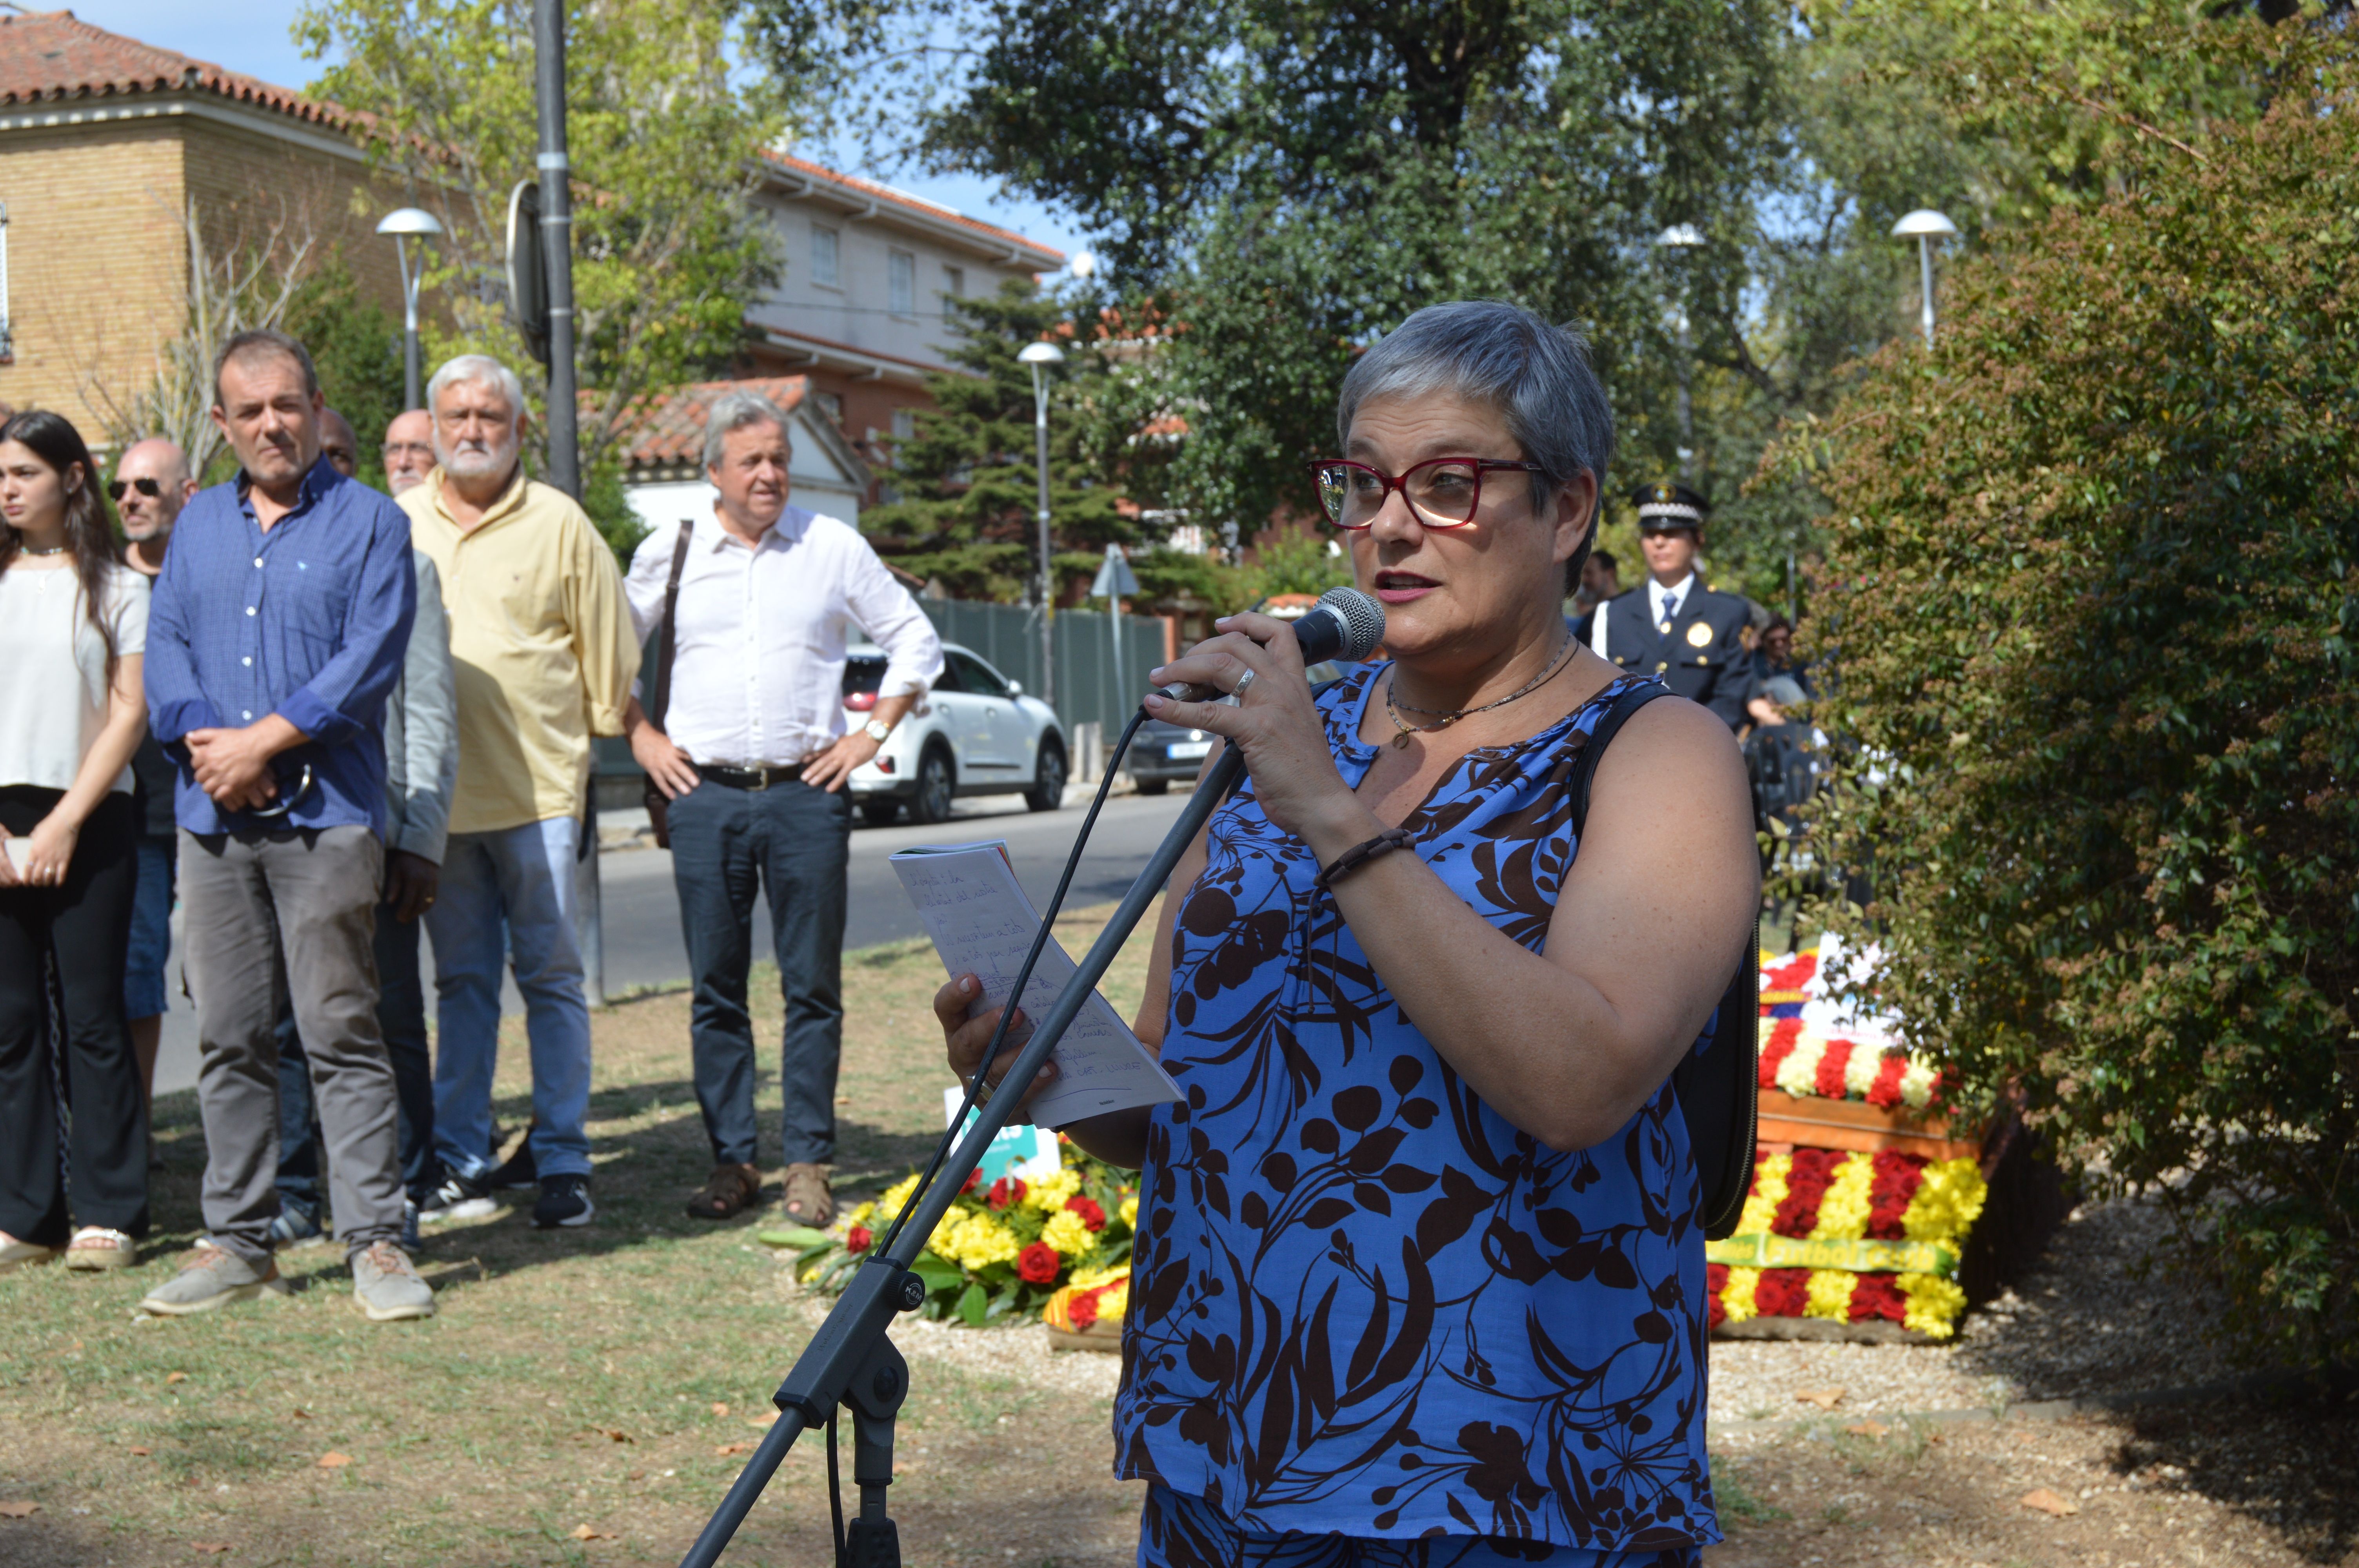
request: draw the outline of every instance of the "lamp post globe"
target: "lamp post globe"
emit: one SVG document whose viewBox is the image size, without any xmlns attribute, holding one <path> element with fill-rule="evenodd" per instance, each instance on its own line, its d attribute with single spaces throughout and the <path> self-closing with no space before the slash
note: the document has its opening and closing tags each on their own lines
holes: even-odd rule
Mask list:
<svg viewBox="0 0 2359 1568">
<path fill-rule="evenodd" d="M 404 294 L 405 310 L 405 408 L 418 408 L 420 404 L 420 362 L 418 314 L 418 300 L 425 263 L 423 243 L 444 234 L 444 227 L 432 213 L 416 207 L 403 207 L 387 214 L 376 224 L 376 233 L 394 237 Z M 408 242 L 413 238 L 420 242 L 421 249 L 414 269 L 408 253 Z"/>
<path fill-rule="evenodd" d="M 1036 443 L 1042 664 L 1042 701 L 1055 707 L 1053 623 L 1053 578 L 1049 461 L 1047 367 L 1063 362 L 1064 353 L 1055 343 L 1036 341 L 1020 351 L 1016 358 L 1030 370 L 1036 403 Z"/>
<path fill-rule="evenodd" d="M 1920 254 L 1921 312 L 1922 330 L 1928 351 L 1932 347 L 1936 319 L 1930 245 L 1936 240 L 1957 236 L 1958 229 L 1944 214 L 1931 209 L 1919 209 L 1904 215 L 1891 229 L 1891 237 L 1918 240 Z"/>
<path fill-rule="evenodd" d="M 1678 355 L 1678 389 L 1676 411 L 1680 427 L 1679 456 L 1682 481 L 1694 483 L 1694 446 L 1691 374 L 1693 350 L 1690 319 L 1682 298 L 1673 324 Z M 1691 223 L 1682 222 L 1665 228 L 1653 243 L 1659 252 L 1675 253 L 1700 249 L 1708 243 L 1701 231 Z"/>
</svg>

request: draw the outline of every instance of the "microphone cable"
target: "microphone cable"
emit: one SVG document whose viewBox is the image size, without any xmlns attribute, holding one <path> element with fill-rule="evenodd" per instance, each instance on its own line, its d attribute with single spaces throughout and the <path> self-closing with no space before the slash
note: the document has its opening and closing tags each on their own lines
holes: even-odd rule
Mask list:
<svg viewBox="0 0 2359 1568">
<path fill-rule="evenodd" d="M 1043 912 L 1039 926 L 1012 984 L 996 1027 L 951 1124 L 911 1193 L 874 1251 L 888 1251 L 900 1233 L 907 1217 L 916 1210 L 956 1142 L 970 1113 L 980 1100 L 989 1065 L 1002 1051 L 1014 1015 L 1038 959 L 1044 950 L 1092 831 L 1109 794 L 1114 778 L 1136 734 L 1147 717 L 1142 702 L 1121 732 L 1049 903 Z"/>
</svg>

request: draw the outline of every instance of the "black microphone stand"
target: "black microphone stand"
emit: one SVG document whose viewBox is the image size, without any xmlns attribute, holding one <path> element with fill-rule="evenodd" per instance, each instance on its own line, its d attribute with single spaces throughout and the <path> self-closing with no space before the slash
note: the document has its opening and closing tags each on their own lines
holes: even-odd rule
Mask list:
<svg viewBox="0 0 2359 1568">
<path fill-rule="evenodd" d="M 682 1562 L 682 1568 L 712 1568 L 801 1432 L 823 1427 L 839 1406 L 849 1401 L 853 1416 L 853 1479 L 859 1494 L 858 1513 L 847 1530 L 846 1555 L 851 1568 L 900 1568 L 898 1536 L 886 1510 L 886 1489 L 891 1483 L 894 1423 L 908 1390 L 908 1365 L 886 1334 L 894 1315 L 923 1305 L 927 1290 L 910 1268 L 999 1130 L 1012 1120 L 1023 1094 L 1170 875 L 1180 858 L 1244 771 L 1242 752 L 1231 744 L 1198 785 L 1190 800 L 1032 1034 L 967 1133 L 951 1151 L 891 1245 L 863 1263 L 772 1399 L 780 1414 Z"/>
</svg>

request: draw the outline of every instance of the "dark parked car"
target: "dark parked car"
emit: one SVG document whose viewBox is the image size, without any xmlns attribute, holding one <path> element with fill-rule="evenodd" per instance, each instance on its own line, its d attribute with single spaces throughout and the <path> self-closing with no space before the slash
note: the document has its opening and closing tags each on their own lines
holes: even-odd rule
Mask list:
<svg viewBox="0 0 2359 1568">
<path fill-rule="evenodd" d="M 1124 765 L 1143 795 L 1159 795 L 1168 792 L 1173 782 L 1193 782 L 1214 741 L 1209 732 L 1149 719 L 1142 724 L 1132 742 Z M 1329 660 L 1310 666 L 1306 675 L 1315 687 L 1339 677 L 1351 667 Z"/>
</svg>

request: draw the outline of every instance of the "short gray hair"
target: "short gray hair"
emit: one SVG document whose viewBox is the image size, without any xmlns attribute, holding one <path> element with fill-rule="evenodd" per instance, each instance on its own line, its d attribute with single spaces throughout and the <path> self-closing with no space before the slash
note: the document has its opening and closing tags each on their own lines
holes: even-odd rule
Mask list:
<svg viewBox="0 0 2359 1568">
<path fill-rule="evenodd" d="M 1536 510 L 1584 470 L 1594 476 L 1600 503 L 1582 547 L 1567 564 L 1568 581 L 1577 577 L 1594 538 L 1614 441 L 1613 417 L 1603 387 L 1589 362 L 1589 342 L 1576 328 L 1555 326 L 1527 309 L 1502 300 L 1466 300 L 1433 305 L 1418 311 L 1359 357 L 1343 380 L 1338 406 L 1338 438 L 1346 444 L 1359 406 L 1371 400 L 1449 395 L 1497 407 L 1527 460 L 1541 466 L 1531 481 Z"/>
<path fill-rule="evenodd" d="M 703 440 L 703 465 L 709 470 L 720 466 L 726 435 L 735 430 L 757 424 L 775 424 L 791 443 L 791 429 L 787 414 L 763 394 L 748 390 L 729 391 L 715 398 L 708 412 Z"/>
<path fill-rule="evenodd" d="M 436 370 L 428 385 L 425 401 L 429 415 L 437 406 L 441 392 L 455 384 L 492 384 L 506 399 L 512 414 L 512 423 L 527 412 L 522 386 L 516 373 L 496 359 L 484 354 L 464 353 L 451 358 Z"/>
</svg>

